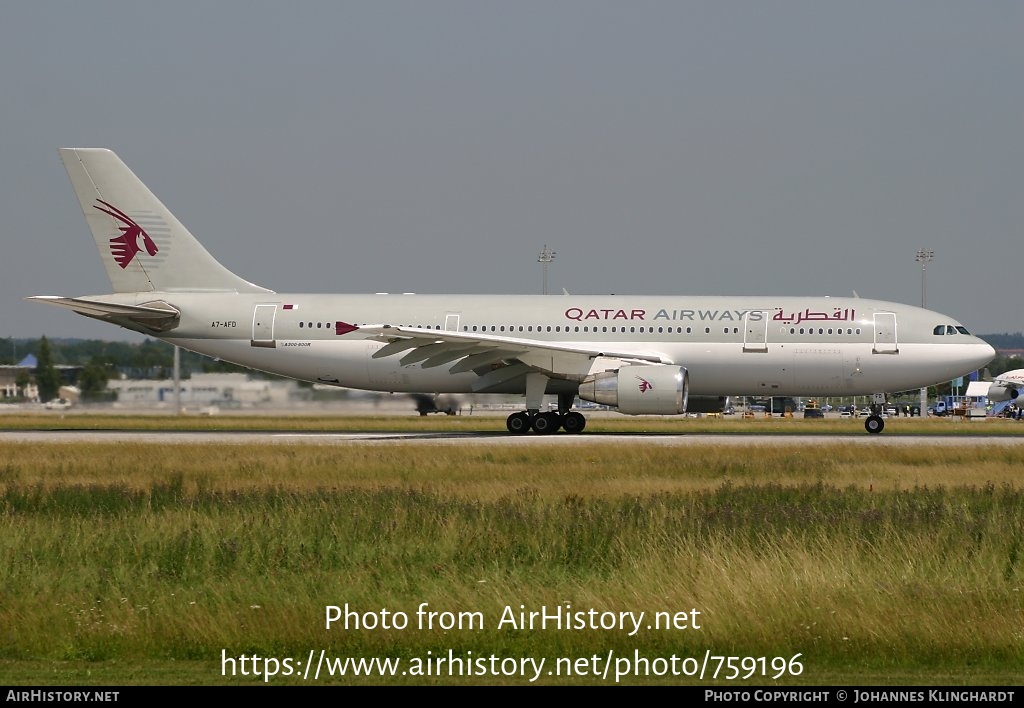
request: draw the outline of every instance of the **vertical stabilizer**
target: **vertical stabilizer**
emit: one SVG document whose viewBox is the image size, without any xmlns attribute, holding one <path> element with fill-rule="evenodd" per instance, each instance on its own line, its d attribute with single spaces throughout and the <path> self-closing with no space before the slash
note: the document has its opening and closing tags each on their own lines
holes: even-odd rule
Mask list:
<svg viewBox="0 0 1024 708">
<path fill-rule="evenodd" d="M 61 148 L 59 152 L 98 248 L 114 292 L 177 291 L 270 292 L 243 279 L 228 270 L 216 260 L 111 150 L 98 148 Z"/>
</svg>

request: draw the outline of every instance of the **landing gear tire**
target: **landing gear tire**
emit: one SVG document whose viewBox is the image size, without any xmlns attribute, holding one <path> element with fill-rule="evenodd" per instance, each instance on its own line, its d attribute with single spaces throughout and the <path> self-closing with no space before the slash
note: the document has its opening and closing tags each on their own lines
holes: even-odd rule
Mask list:
<svg viewBox="0 0 1024 708">
<path fill-rule="evenodd" d="M 562 418 L 558 413 L 550 412 L 540 413 L 535 416 L 532 422 L 533 430 L 539 434 L 551 434 L 556 432 L 562 426 Z"/>
<path fill-rule="evenodd" d="M 567 433 L 574 434 L 581 433 L 585 427 L 586 423 L 586 418 L 580 413 L 574 411 L 566 413 L 563 417 L 562 426 Z"/>
<path fill-rule="evenodd" d="M 868 433 L 873 434 L 881 433 L 884 427 L 884 421 L 879 415 L 870 415 L 865 422 L 865 428 Z"/>
<path fill-rule="evenodd" d="M 526 434 L 531 428 L 531 422 L 529 414 L 525 412 L 517 412 L 508 416 L 506 423 L 508 431 L 513 434 Z"/>
</svg>

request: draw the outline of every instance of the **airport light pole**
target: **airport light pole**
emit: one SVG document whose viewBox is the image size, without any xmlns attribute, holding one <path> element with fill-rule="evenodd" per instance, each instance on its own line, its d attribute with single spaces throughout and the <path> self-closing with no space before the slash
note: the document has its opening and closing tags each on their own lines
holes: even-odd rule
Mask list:
<svg viewBox="0 0 1024 708">
<path fill-rule="evenodd" d="M 921 263 L 921 306 L 923 310 L 926 306 L 926 270 L 927 264 L 933 260 L 935 255 L 934 251 L 929 249 L 918 249 L 915 257 L 915 261 Z M 923 387 L 920 392 L 920 409 L 922 417 L 926 415 L 927 409 L 927 387 Z"/>
<path fill-rule="evenodd" d="M 554 259 L 556 255 L 556 252 L 549 249 L 546 243 L 538 256 L 537 261 L 542 264 L 542 294 L 548 294 L 548 266 Z"/>
<path fill-rule="evenodd" d="M 922 249 L 918 249 L 915 260 L 922 264 L 921 273 L 921 307 L 926 308 L 926 268 L 928 263 L 934 259 L 935 254 L 933 250 Z"/>
<path fill-rule="evenodd" d="M 173 376 L 174 394 L 173 398 L 175 411 L 175 415 L 181 415 L 182 411 L 181 406 L 181 387 L 180 364 L 180 348 L 175 345 L 173 349 Z"/>
</svg>

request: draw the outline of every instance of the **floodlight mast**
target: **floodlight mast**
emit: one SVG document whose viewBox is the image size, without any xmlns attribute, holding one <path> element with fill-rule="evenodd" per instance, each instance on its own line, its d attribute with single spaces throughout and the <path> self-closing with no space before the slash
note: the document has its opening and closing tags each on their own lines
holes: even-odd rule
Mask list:
<svg viewBox="0 0 1024 708">
<path fill-rule="evenodd" d="M 548 294 L 548 266 L 555 258 L 556 252 L 549 249 L 546 243 L 538 256 L 537 261 L 542 264 L 542 294 Z"/>
<path fill-rule="evenodd" d="M 915 260 L 922 264 L 921 274 L 921 307 L 926 308 L 926 270 L 927 264 L 933 260 L 935 256 L 935 251 L 926 249 L 918 249 Z"/>
<path fill-rule="evenodd" d="M 926 306 L 926 270 L 927 264 L 933 260 L 935 256 L 934 250 L 926 249 L 918 249 L 914 261 L 922 263 L 921 272 L 921 306 L 923 310 Z M 926 413 L 927 401 L 927 387 L 923 387 L 920 392 L 920 408 L 922 417 Z"/>
</svg>

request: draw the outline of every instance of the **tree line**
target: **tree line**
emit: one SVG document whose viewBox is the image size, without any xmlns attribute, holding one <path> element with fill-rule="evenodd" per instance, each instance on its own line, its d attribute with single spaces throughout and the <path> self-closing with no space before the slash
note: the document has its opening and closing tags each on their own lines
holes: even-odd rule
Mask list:
<svg viewBox="0 0 1024 708">
<path fill-rule="evenodd" d="M 0 364 L 17 365 L 29 355 L 36 357 L 37 364 L 31 373 L 23 372 L 16 383 L 22 388 L 33 379 L 38 388 L 40 401 L 47 401 L 57 397 L 60 386 L 66 383 L 74 383 L 81 391 L 85 400 L 103 400 L 107 394 L 108 381 L 115 378 L 148 379 L 168 379 L 173 377 L 174 346 L 159 340 L 148 339 L 137 343 L 113 341 L 70 339 L 50 339 L 45 336 L 37 339 L 8 339 Z M 183 379 L 190 378 L 193 373 L 244 373 L 270 377 L 243 367 L 184 350 L 180 350 L 180 374 Z M 60 366 L 78 367 L 73 381 L 66 380 L 60 373 Z"/>
</svg>

